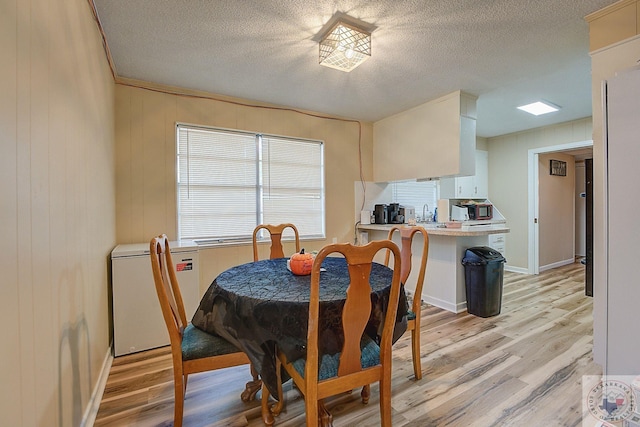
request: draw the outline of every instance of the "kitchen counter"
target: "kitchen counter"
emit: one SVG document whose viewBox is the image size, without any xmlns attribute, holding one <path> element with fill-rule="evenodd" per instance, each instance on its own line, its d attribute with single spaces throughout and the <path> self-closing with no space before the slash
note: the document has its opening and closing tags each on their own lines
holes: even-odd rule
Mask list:
<svg viewBox="0 0 640 427">
<path fill-rule="evenodd" d="M 462 228 L 445 228 L 444 224 L 430 223 L 419 223 L 415 225 L 424 227 L 429 235 L 450 236 L 455 237 L 478 236 L 485 236 L 491 234 L 496 234 L 507 233 L 510 231 L 504 222 L 494 223 L 485 223 L 477 221 L 473 222 L 463 222 Z M 357 227 L 359 230 L 384 231 L 388 232 L 393 226 L 401 226 L 412 227 L 406 224 L 373 224 L 363 225 L 361 224 Z"/>
<path fill-rule="evenodd" d="M 466 310 L 466 296 L 465 269 L 461 262 L 468 248 L 478 246 L 489 246 L 489 235 L 510 233 L 505 221 L 465 221 L 461 228 L 445 228 L 436 223 L 422 223 L 416 224 L 425 228 L 429 237 L 429 251 L 424 284 L 421 298 L 425 302 L 452 312 L 462 312 Z M 417 233 L 412 246 L 412 271 L 405 285 L 406 290 L 411 294 L 415 291 L 418 272 L 422 255 L 422 235 Z M 371 224 L 365 225 L 359 224 L 357 228 L 359 232 L 368 232 L 370 241 L 374 240 L 387 239 L 389 229 L 394 225 L 409 226 L 406 224 Z M 394 241 L 399 244 L 398 232 L 394 234 Z"/>
</svg>

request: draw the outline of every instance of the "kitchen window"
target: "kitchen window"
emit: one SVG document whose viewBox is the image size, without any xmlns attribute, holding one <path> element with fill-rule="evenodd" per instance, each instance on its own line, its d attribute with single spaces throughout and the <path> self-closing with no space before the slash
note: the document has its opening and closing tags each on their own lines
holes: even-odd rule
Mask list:
<svg viewBox="0 0 640 427">
<path fill-rule="evenodd" d="M 289 222 L 295 224 L 302 238 L 325 238 L 325 202 L 323 142 L 319 141 L 207 127 L 179 124 L 177 128 L 177 185 L 178 237 L 182 239 L 192 239 L 204 244 L 208 244 L 250 240 L 255 226 L 262 223 L 277 224 Z"/>
<path fill-rule="evenodd" d="M 395 203 L 399 203 L 400 205 L 411 206 L 415 208 L 416 219 L 420 220 L 424 220 L 423 215 L 429 213 L 433 214 L 438 200 L 438 180 L 430 180 L 428 181 L 401 181 L 393 182 L 392 193 L 393 191 L 393 199 Z"/>
</svg>

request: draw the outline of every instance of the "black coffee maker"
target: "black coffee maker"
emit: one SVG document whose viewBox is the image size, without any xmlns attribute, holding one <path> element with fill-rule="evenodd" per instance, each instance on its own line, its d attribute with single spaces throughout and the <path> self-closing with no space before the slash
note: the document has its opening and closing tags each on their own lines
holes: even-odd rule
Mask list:
<svg viewBox="0 0 640 427">
<path fill-rule="evenodd" d="M 400 224 L 404 222 L 404 218 L 400 215 L 400 205 L 397 203 L 392 203 L 388 205 L 387 206 L 387 223 L 390 224 Z"/>
<path fill-rule="evenodd" d="M 388 205 L 384 204 L 376 204 L 374 207 L 374 223 L 377 224 L 387 224 L 388 216 Z"/>
</svg>

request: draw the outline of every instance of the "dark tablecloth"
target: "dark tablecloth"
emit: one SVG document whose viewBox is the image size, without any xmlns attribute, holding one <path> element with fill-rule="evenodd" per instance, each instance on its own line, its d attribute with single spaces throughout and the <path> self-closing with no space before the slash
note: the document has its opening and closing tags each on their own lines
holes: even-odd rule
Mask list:
<svg viewBox="0 0 640 427">
<path fill-rule="evenodd" d="M 203 297 L 192 321 L 194 326 L 207 332 L 221 336 L 235 344 L 246 353 L 273 396 L 277 396 L 275 362 L 275 345 L 292 361 L 305 355 L 308 319 L 310 276 L 295 276 L 286 267 L 286 258 L 272 260 L 266 260 L 239 265 L 223 272 L 214 280 Z M 325 258 L 323 266 L 326 270 L 321 273 L 320 301 L 320 348 L 321 354 L 334 354 L 339 351 L 343 340 L 341 325 L 341 314 L 349 279 L 345 258 Z M 366 332 L 377 341 L 382 327 L 382 321 L 387 308 L 392 274 L 392 270 L 380 264 L 373 263 L 371 275 L 372 292 L 371 297 L 372 313 Z M 395 342 L 405 331 L 408 306 L 403 288 L 401 290 L 394 337 Z"/>
</svg>

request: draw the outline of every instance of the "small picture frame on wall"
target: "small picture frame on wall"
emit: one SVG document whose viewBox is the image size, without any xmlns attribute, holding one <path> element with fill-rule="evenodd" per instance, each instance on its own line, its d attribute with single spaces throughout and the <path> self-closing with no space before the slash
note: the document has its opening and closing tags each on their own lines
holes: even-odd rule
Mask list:
<svg viewBox="0 0 640 427">
<path fill-rule="evenodd" d="M 555 160 L 551 159 L 550 162 L 550 175 L 561 176 L 566 176 L 566 162 L 558 160 Z"/>
</svg>

